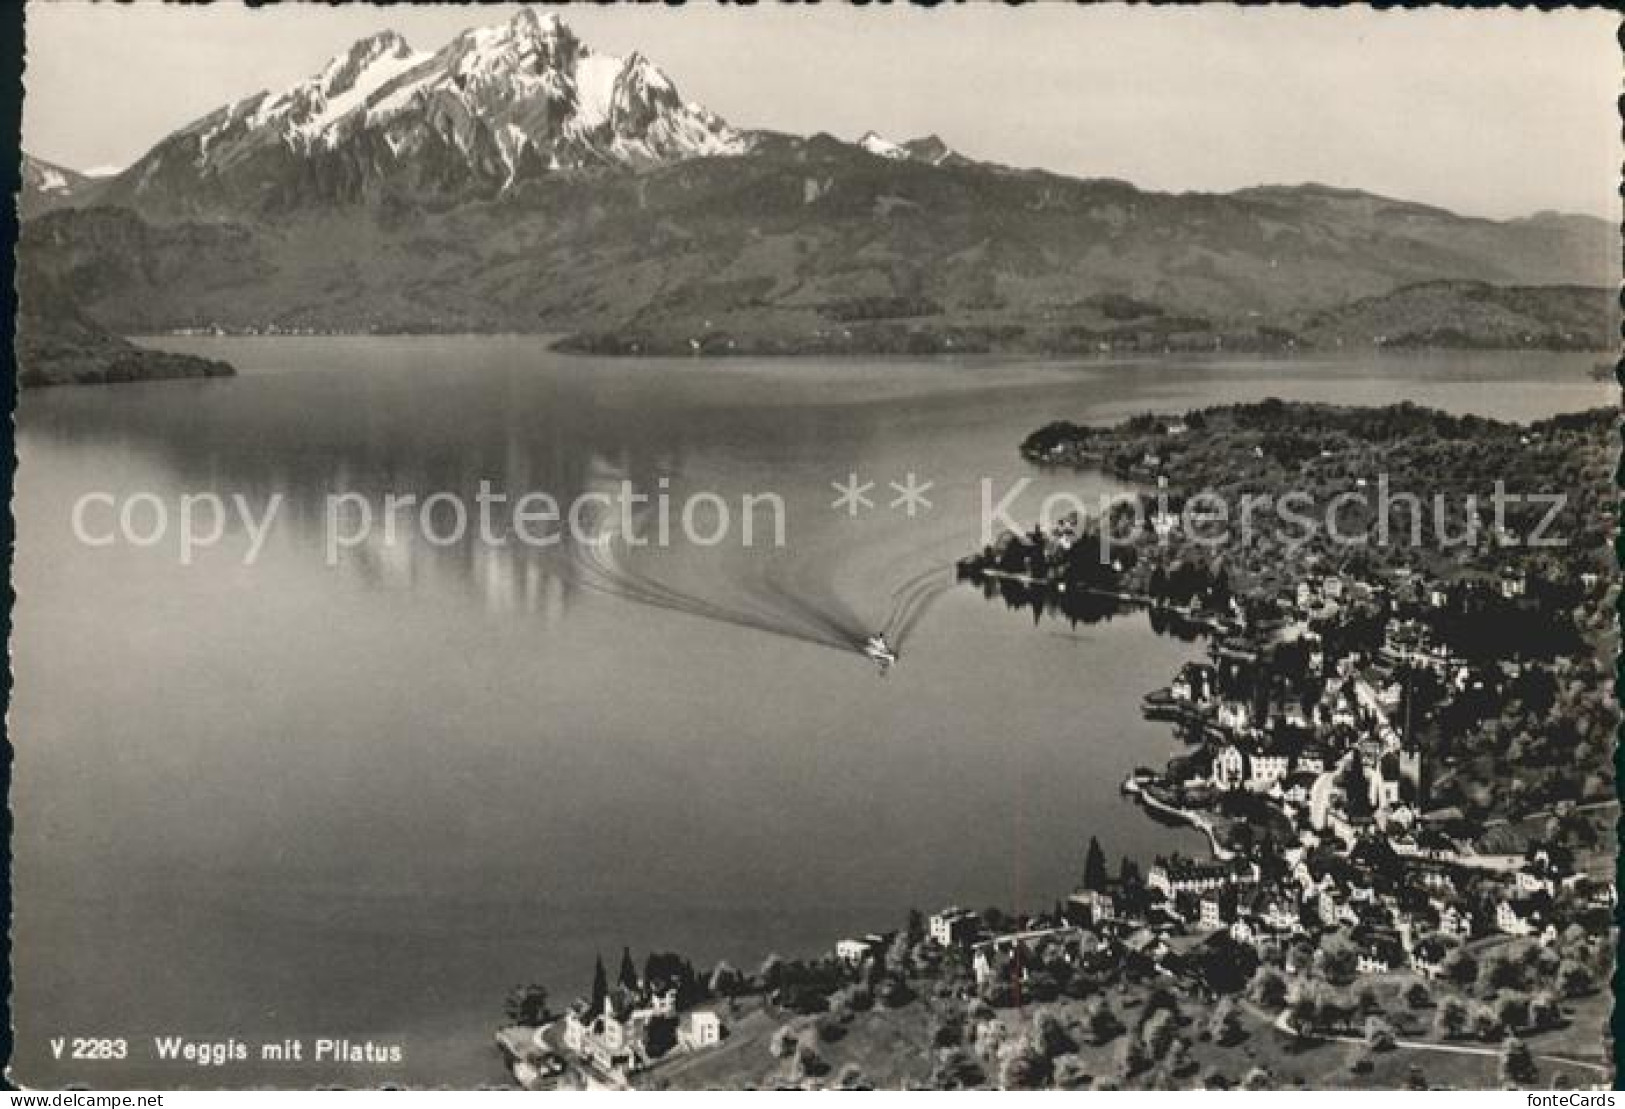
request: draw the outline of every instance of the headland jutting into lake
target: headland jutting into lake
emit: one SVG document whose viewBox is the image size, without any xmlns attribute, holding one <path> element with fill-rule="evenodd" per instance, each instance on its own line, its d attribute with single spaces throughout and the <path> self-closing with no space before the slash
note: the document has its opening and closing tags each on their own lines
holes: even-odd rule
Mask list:
<svg viewBox="0 0 1625 1109">
<path fill-rule="evenodd" d="M 722 963 L 704 975 L 676 956 L 651 956 L 641 975 L 627 954 L 613 986 L 599 963 L 591 994 L 555 1017 L 539 987 L 516 991 L 500 1041 L 522 1085 L 1024 1088 L 1607 1085 L 1612 1067 L 1601 1051 L 1609 1006 L 1615 802 L 1611 748 L 1616 719 L 1605 661 L 1616 651 L 1610 483 L 1617 413 L 1604 409 L 1519 425 L 1401 405 L 1352 409 L 1268 401 L 1095 427 L 1056 423 L 1030 435 L 1021 452 L 1038 466 L 1099 467 L 1148 489 L 1134 510 L 1153 525 L 1130 533 L 1121 520 L 1068 518 L 999 541 L 961 562 L 961 574 L 993 598 L 1061 620 L 1098 619 L 1104 605 L 1136 604 L 1207 636 L 1208 660 L 1189 664 L 1146 697 L 1146 714 L 1171 723 L 1188 748 L 1162 767 L 1137 770 L 1123 785 L 1153 813 L 1204 828 L 1212 857 L 1160 856 L 1145 870 L 1127 858 L 1114 870 L 1094 840 L 1082 854 L 1079 886 L 1043 912 L 910 911 L 899 929 L 843 939 L 816 960 L 769 959 L 749 973 Z M 1334 536 L 1266 529 L 1219 548 L 1171 522 L 1202 491 L 1232 496 L 1301 489 L 1314 505 L 1339 504 Z M 1443 507 L 1379 498 L 1381 474 L 1400 474 Z M 1485 542 L 1449 542 L 1491 505 L 1499 480 L 1502 510 Z M 1553 518 L 1535 497 L 1557 488 L 1568 495 Z M 1378 541 L 1414 525 L 1416 542 Z M 1527 543 L 1538 526 L 1562 546 Z"/>
</svg>

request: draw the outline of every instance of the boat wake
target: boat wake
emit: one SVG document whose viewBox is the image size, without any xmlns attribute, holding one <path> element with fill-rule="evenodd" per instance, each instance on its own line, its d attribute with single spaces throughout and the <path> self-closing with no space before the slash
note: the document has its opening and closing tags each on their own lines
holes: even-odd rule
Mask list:
<svg viewBox="0 0 1625 1109">
<path fill-rule="evenodd" d="M 665 582 L 631 565 L 623 535 L 608 531 L 595 542 L 571 543 L 569 552 L 579 585 L 598 593 L 649 606 L 843 652 L 865 655 L 865 645 L 875 633 L 828 585 L 786 578 L 783 565 L 769 561 L 760 577 L 736 582 L 742 594 L 730 599 L 708 596 Z M 954 584 L 951 567 L 932 568 L 907 579 L 892 592 L 891 607 L 878 633 L 895 649 L 900 651 L 936 599 Z"/>
<path fill-rule="evenodd" d="M 933 567 L 906 581 L 893 592 L 892 607 L 881 632 L 885 640 L 899 651 L 905 646 L 910 636 L 934 602 L 954 584 L 952 567 Z"/>
</svg>

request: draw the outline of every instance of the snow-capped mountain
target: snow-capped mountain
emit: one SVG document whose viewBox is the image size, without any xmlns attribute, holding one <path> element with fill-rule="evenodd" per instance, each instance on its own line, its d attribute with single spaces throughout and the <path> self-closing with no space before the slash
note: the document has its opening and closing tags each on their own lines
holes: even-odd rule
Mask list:
<svg viewBox="0 0 1625 1109">
<path fill-rule="evenodd" d="M 929 165 L 964 164 L 968 161 L 948 146 L 935 134 L 897 143 L 872 130 L 859 139 L 857 145 L 871 154 L 896 161 L 910 161 Z"/>
<path fill-rule="evenodd" d="M 707 109 L 683 99 L 671 79 L 638 52 L 624 58 L 595 53 L 555 15 L 524 9 L 508 23 L 468 30 L 434 53 L 416 51 L 396 32 L 383 32 L 359 41 L 313 76 L 280 93 L 262 92 L 224 107 L 173 134 L 116 178 L 109 195 L 143 207 L 199 208 L 252 206 L 274 208 L 317 200 L 349 200 L 387 189 L 486 196 L 546 174 L 611 165 L 642 166 L 705 156 L 744 153 L 750 140 Z"/>
<path fill-rule="evenodd" d="M 876 350 L 912 350 L 916 325 L 953 341 L 1059 350 L 1094 349 L 1093 328 L 1137 332 L 1138 323 L 1090 306 L 1092 297 L 1202 338 L 1237 319 L 1284 335 L 1316 318 L 1311 334 L 1354 335 L 1372 307 L 1334 318 L 1316 314 L 1427 282 L 1607 286 L 1617 268 L 1616 239 L 1600 221 L 1550 218 L 1496 224 L 1367 194 L 1313 187 L 1265 188 L 1218 196 L 1145 192 L 1123 182 L 1013 169 L 963 158 L 934 135 L 899 143 L 871 133 L 857 144 L 830 136 L 738 131 L 682 97 L 669 79 L 639 54 L 617 59 L 592 52 L 560 20 L 529 10 L 506 24 L 468 31 L 426 55 L 392 32 L 365 38 L 296 86 L 231 103 L 173 134 L 116 177 L 88 182 L 26 222 L 21 248 L 43 276 L 75 291 L 89 316 L 127 333 L 213 325 L 258 329 L 583 331 L 604 349 L 688 350 L 691 337 L 727 328 L 766 351 L 817 350 L 832 318 L 881 323 Z M 60 197 L 59 167 L 39 167 L 35 197 Z M 1580 311 L 1565 302 L 1539 316 L 1572 332 Z M 1054 307 L 1062 297 L 1079 308 L 1063 329 Z M 1433 320 L 1459 292 L 1424 304 Z M 941 305 L 941 316 L 885 315 Z M 1410 294 L 1393 300 L 1394 312 L 1421 302 Z"/>
</svg>

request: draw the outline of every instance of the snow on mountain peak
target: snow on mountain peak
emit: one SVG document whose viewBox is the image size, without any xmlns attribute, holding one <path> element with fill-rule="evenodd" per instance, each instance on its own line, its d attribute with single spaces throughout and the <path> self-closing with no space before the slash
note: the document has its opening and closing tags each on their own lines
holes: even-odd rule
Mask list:
<svg viewBox="0 0 1625 1109">
<path fill-rule="evenodd" d="M 619 133 L 646 127 L 663 112 L 680 111 L 684 106 L 675 86 L 668 77 L 638 52 L 633 52 L 620 67 L 615 79 L 611 95 L 609 123 Z"/>
<path fill-rule="evenodd" d="M 554 13 L 525 8 L 506 23 L 468 29 L 432 53 L 415 52 L 397 32 L 382 32 L 357 41 L 311 77 L 280 93 L 260 93 L 216 111 L 165 140 L 124 175 L 136 195 L 156 187 L 185 196 L 206 179 L 230 177 L 226 191 L 287 203 L 314 190 L 320 196 L 349 197 L 393 181 L 442 192 L 503 190 L 523 179 L 559 170 L 669 162 L 700 156 L 743 153 L 750 140 L 702 106 L 683 100 L 674 82 L 639 51 L 624 58 L 595 53 Z M 314 179 L 307 171 L 312 160 L 321 161 Z"/>
<path fill-rule="evenodd" d="M 873 155 L 896 161 L 910 161 L 934 166 L 965 161 L 938 136 L 933 134 L 897 143 L 871 130 L 858 140 L 858 146 Z"/>
<path fill-rule="evenodd" d="M 386 31 L 359 40 L 345 53 L 334 58 L 324 70 L 318 82 L 329 97 L 340 95 L 356 87 L 358 81 L 377 61 L 410 57 L 412 52 L 404 37 L 393 31 Z"/>
<path fill-rule="evenodd" d="M 367 120 L 393 133 L 412 130 L 412 110 L 456 100 L 474 118 L 488 122 L 503 162 L 510 163 L 525 147 L 548 152 L 548 165 L 582 165 L 610 161 L 670 160 L 696 155 L 741 152 L 746 144 L 740 135 L 703 107 L 684 102 L 670 78 L 638 51 L 623 59 L 592 51 L 557 14 L 526 7 L 506 23 L 471 29 L 458 36 L 408 81 L 397 81 L 368 104 Z M 411 145 L 411 136 L 403 133 L 390 142 L 391 150 Z M 561 139 L 578 149 L 556 149 Z M 392 117 L 405 113 L 405 124 Z"/>
<path fill-rule="evenodd" d="M 627 80 L 635 83 L 642 88 L 675 94 L 676 88 L 667 75 L 655 66 L 641 51 L 635 50 L 625 59 L 623 70 Z"/>
<path fill-rule="evenodd" d="M 902 146 L 887 139 L 876 132 L 872 130 L 867 132 L 859 139 L 858 144 L 861 148 L 874 155 L 894 160 L 905 160 L 909 157 L 908 153 Z"/>
<path fill-rule="evenodd" d="M 386 31 L 361 39 L 329 62 L 319 73 L 276 96 L 264 93 L 226 108 L 224 121 L 201 136 L 198 157 L 200 165 L 206 160 L 211 143 L 238 122 L 239 108 L 253 107 L 245 122 L 248 129 L 278 133 L 290 145 L 308 146 L 321 139 L 331 146 L 337 138 L 333 126 L 366 103 L 373 94 L 405 72 L 428 60 L 430 55 L 413 52 L 404 38 L 396 32 Z"/>
<path fill-rule="evenodd" d="M 507 23 L 471 29 L 452 41 L 444 50 L 454 71 L 466 77 L 505 77 L 541 75 L 550 70 L 568 71 L 587 50 L 571 30 L 553 13 L 542 15 L 526 7 Z"/>
</svg>

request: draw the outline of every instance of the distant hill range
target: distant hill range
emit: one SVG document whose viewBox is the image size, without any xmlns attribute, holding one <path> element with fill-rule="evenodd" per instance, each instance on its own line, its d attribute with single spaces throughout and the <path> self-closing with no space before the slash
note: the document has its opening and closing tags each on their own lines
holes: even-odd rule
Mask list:
<svg viewBox="0 0 1625 1109">
<path fill-rule="evenodd" d="M 112 333 L 86 317 L 51 279 L 25 271 L 20 282 L 16 351 L 20 386 L 27 388 L 81 384 L 107 384 L 183 378 L 232 376 L 234 369 L 223 362 L 183 354 L 143 349 Z"/>
<path fill-rule="evenodd" d="M 1500 286 L 1464 281 L 1435 281 L 1408 286 L 1309 315 L 1302 323 L 1302 333 L 1316 346 L 1334 346 L 1367 342 L 1394 349 L 1439 347 L 1495 349 L 1534 348 L 1554 350 L 1595 351 L 1609 348 L 1618 336 L 1614 321 L 1618 298 L 1612 289 L 1573 285 Z"/>
<path fill-rule="evenodd" d="M 1463 217 L 1438 208 L 1317 185 L 1257 188 L 1224 195 L 1149 193 L 1117 180 L 1081 179 L 975 162 L 934 136 L 900 143 L 871 133 L 856 142 L 741 130 L 681 96 L 674 82 L 639 53 L 622 59 L 596 54 L 556 17 L 528 9 L 506 24 L 469 31 L 425 54 L 390 32 L 365 38 L 298 86 L 233 102 L 174 133 L 114 178 L 92 180 L 26 159 L 22 249 L 35 272 L 76 294 L 85 312 L 115 331 L 511 331 L 570 334 L 566 346 L 607 352 L 1271 349 L 1349 344 L 1612 348 L 1617 231 L 1598 218 L 1546 214 L 1507 222 Z"/>
</svg>

